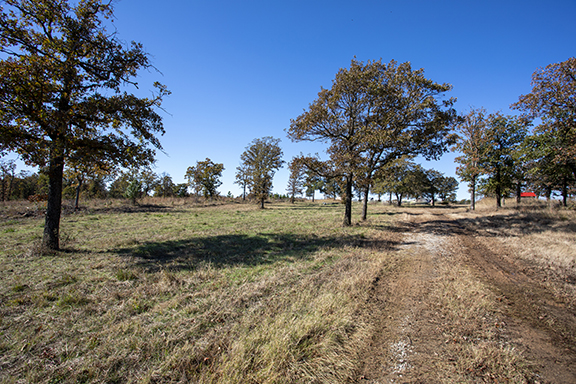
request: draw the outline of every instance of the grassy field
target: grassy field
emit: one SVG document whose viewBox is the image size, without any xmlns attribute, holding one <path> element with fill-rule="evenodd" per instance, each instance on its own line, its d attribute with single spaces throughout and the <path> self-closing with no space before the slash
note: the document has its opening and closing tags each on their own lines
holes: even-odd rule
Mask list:
<svg viewBox="0 0 576 384">
<path fill-rule="evenodd" d="M 372 203 L 367 221 L 344 229 L 342 204 L 304 203 L 271 203 L 262 211 L 255 205 L 235 203 L 204 203 L 184 199 L 150 200 L 134 207 L 123 201 L 93 201 L 77 214 L 68 210 L 61 221 L 62 252 L 43 255 L 39 248 L 43 227 L 42 206 L 23 202 L 0 206 L 0 383 L 379 383 L 380 377 L 411 382 L 535 382 L 549 371 L 538 360 L 551 355 L 550 371 L 563 366 L 570 383 L 570 360 L 559 362 L 562 352 L 552 356 L 546 343 L 536 345 L 520 337 L 541 321 L 545 331 L 558 337 L 567 351 L 571 351 L 576 290 L 576 212 L 535 206 L 510 207 L 497 211 L 480 204 L 476 213 L 461 207 L 393 207 Z M 513 305 L 500 276 L 516 276 L 530 272 L 523 280 L 537 287 L 551 301 L 557 300 L 563 312 L 546 315 L 538 302 L 527 301 L 523 312 L 509 310 Z M 489 253 L 497 263 L 508 263 L 506 273 L 485 274 L 481 258 Z M 510 327 L 505 323 L 514 316 L 527 328 Z M 359 218 L 358 204 L 352 217 Z M 541 357 L 528 352 L 541 350 Z M 521 289 L 515 299 L 523 300 Z"/>
<path fill-rule="evenodd" d="M 303 381 L 346 382 L 356 375 L 358 353 L 371 331 L 371 325 L 363 323 L 359 309 L 377 272 L 393 266 L 386 251 L 396 247 L 398 235 L 385 230 L 394 216 L 375 208 L 368 224 L 342 228 L 342 205 L 300 204 L 268 204 L 264 211 L 252 205 L 234 204 L 206 206 L 166 201 L 164 205 L 143 205 L 139 207 L 101 202 L 77 214 L 64 215 L 61 226 L 62 251 L 54 255 L 42 255 L 38 252 L 43 223 L 42 217 L 6 217 L 0 224 L 0 301 L 0 382 L 174 382 L 178 381 L 248 383 L 298 382 Z"/>
</svg>

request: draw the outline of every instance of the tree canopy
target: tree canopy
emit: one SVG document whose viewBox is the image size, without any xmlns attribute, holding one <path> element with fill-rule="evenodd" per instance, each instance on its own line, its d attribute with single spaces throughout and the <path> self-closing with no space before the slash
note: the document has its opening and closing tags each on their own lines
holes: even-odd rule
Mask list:
<svg viewBox="0 0 576 384">
<path fill-rule="evenodd" d="M 519 149 L 527 134 L 527 129 L 526 124 L 517 117 L 504 115 L 500 113 L 494 113 L 487 116 L 485 135 L 482 147 L 479 165 L 484 173 L 487 177 L 484 181 L 483 186 L 484 191 L 495 195 L 497 207 L 501 207 L 501 200 L 513 186 L 515 174 L 516 158 L 515 154 Z"/>
<path fill-rule="evenodd" d="M 377 173 L 373 182 L 373 191 L 380 194 L 387 193 L 396 195 L 397 204 L 401 207 L 403 198 L 408 196 L 417 197 L 421 197 L 423 188 L 422 184 L 424 177 L 424 171 L 422 167 L 414 163 L 411 158 L 404 157 L 391 162 Z"/>
<path fill-rule="evenodd" d="M 413 156 L 421 155 L 428 159 L 435 159 L 444 152 L 451 141 L 450 126 L 456 115 L 453 105 L 454 99 L 443 99 L 443 94 L 451 89 L 451 85 L 436 83 L 424 77 L 424 70 L 412 70 L 410 63 L 399 64 L 395 61 L 385 64 L 380 61 L 370 61 L 366 64 L 352 59 L 350 69 L 342 69 L 337 73 L 330 89 L 321 89 L 317 98 L 304 113 L 291 121 L 288 136 L 294 141 L 322 141 L 329 144 L 327 151 L 334 174 L 344 179 L 345 212 L 344 225 L 351 225 L 352 188 L 354 181 L 364 189 L 365 201 L 363 219 L 365 218 L 369 189 L 375 172 L 397 158 L 407 155 Z"/>
<path fill-rule="evenodd" d="M 281 140 L 269 136 L 253 140 L 241 155 L 242 166 L 239 168 L 242 169 L 246 178 L 248 187 L 255 198 L 259 200 L 261 208 L 264 208 L 264 203 L 272 189 L 272 182 L 275 172 L 283 166 L 284 162 L 282 158 L 283 153 L 279 145 Z"/>
<path fill-rule="evenodd" d="M 549 139 L 553 138 L 557 150 L 554 162 L 568 166 L 576 179 L 576 58 L 572 57 L 563 62 L 551 64 L 542 69 L 537 70 L 532 76 L 532 91 L 528 94 L 519 96 L 519 101 L 512 106 L 523 112 L 524 117 L 531 120 L 541 118 L 541 124 L 537 126 L 536 132 L 549 134 Z"/>
<path fill-rule="evenodd" d="M 469 183 L 471 195 L 471 209 L 475 210 L 476 190 L 478 179 L 482 174 L 482 170 L 480 166 L 480 161 L 484 144 L 486 127 L 486 111 L 482 108 L 478 109 L 473 109 L 461 117 L 456 127 L 457 138 L 453 149 L 458 151 L 462 154 L 454 159 L 460 164 L 456 169 L 456 174 L 464 181 Z"/>
<path fill-rule="evenodd" d="M 197 193 L 201 192 L 205 198 L 217 196 L 217 189 L 222 183 L 220 179 L 225 166 L 221 163 L 215 163 L 207 157 L 205 161 L 197 161 L 197 165 L 194 167 L 188 167 L 185 177 L 188 179 L 188 185 L 192 187 Z"/>
<path fill-rule="evenodd" d="M 102 20 L 113 17 L 112 3 L 99 0 L 82 0 L 72 3 L 66 0 L 5 0 L 0 8 L 0 51 L 7 57 L 0 61 L 0 151 L 15 151 L 29 165 L 48 166 L 49 187 L 43 245 L 51 249 L 59 249 L 59 228 L 61 209 L 63 167 L 69 158 L 98 157 L 122 165 L 151 163 L 157 149 L 163 149 L 157 137 L 164 133 L 162 120 L 156 111 L 168 90 L 156 82 L 157 94 L 151 98 L 138 97 L 126 91 L 126 86 L 137 85 L 133 79 L 141 69 L 151 68 L 150 61 L 141 44 L 133 42 L 127 48 L 114 33 L 108 33 Z"/>
<path fill-rule="evenodd" d="M 288 168 L 290 172 L 288 180 L 287 191 L 289 194 L 291 203 L 295 203 L 295 196 L 302 194 L 304 190 L 305 176 L 305 170 L 301 163 L 298 160 L 298 158 L 294 158 L 288 165 Z"/>
<path fill-rule="evenodd" d="M 542 190 L 546 196 L 550 197 L 553 189 L 561 189 L 565 206 L 567 203 L 567 188 L 569 184 L 573 184 L 576 178 L 576 58 L 570 58 L 563 62 L 551 64 L 542 69 L 538 69 L 532 76 L 532 91 L 528 94 L 519 97 L 519 101 L 511 106 L 521 111 L 524 119 L 538 123 L 533 132 L 523 144 L 522 155 L 527 166 L 527 175 L 535 190 Z"/>
</svg>

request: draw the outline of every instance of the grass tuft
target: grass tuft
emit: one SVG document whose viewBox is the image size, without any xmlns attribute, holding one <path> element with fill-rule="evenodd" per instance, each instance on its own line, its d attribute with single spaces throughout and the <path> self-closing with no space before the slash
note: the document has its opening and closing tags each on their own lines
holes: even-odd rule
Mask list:
<svg viewBox="0 0 576 384">
<path fill-rule="evenodd" d="M 115 273 L 116 278 L 120 281 L 133 281 L 138 279 L 138 274 L 131 270 L 121 269 L 120 269 Z"/>
</svg>

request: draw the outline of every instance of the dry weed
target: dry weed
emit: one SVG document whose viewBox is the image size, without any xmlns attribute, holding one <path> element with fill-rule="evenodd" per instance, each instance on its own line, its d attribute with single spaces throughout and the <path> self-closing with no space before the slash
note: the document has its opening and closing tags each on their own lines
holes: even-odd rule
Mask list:
<svg viewBox="0 0 576 384">
<path fill-rule="evenodd" d="M 455 364 L 456 369 L 454 375 L 460 379 L 453 378 L 445 382 L 476 382 L 480 380 L 484 382 L 499 382 L 522 383 L 530 382 L 534 379 L 533 368 L 528 364 L 520 351 L 506 339 L 505 332 L 506 325 L 499 316 L 498 299 L 492 291 L 475 277 L 463 264 L 462 255 L 455 254 L 450 265 L 446 264 L 440 268 L 441 279 L 437 281 L 431 300 L 440 318 L 438 329 L 442 333 L 448 357 L 447 365 Z M 443 367 L 444 371 L 449 371 L 449 367 Z"/>
</svg>

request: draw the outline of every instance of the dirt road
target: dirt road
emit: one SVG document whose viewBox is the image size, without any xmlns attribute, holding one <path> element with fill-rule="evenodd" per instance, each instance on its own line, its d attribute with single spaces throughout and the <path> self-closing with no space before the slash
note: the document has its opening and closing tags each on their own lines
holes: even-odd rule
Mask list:
<svg viewBox="0 0 576 384">
<path fill-rule="evenodd" d="M 481 220 L 462 211 L 446 210 L 406 212 L 397 229 L 404 235 L 403 247 L 397 254 L 398 270 L 381 274 L 374 280 L 366 311 L 374 327 L 371 344 L 364 354 L 365 364 L 357 381 L 363 383 L 513 382 L 518 383 L 576 383 L 576 313 L 571 296 L 561 294 L 557 288 L 566 284 L 563 278 L 546 273 L 532 263 L 519 257 L 519 249 L 523 247 L 521 236 L 514 242 L 506 242 L 509 232 L 499 230 L 496 219 Z"/>
</svg>

